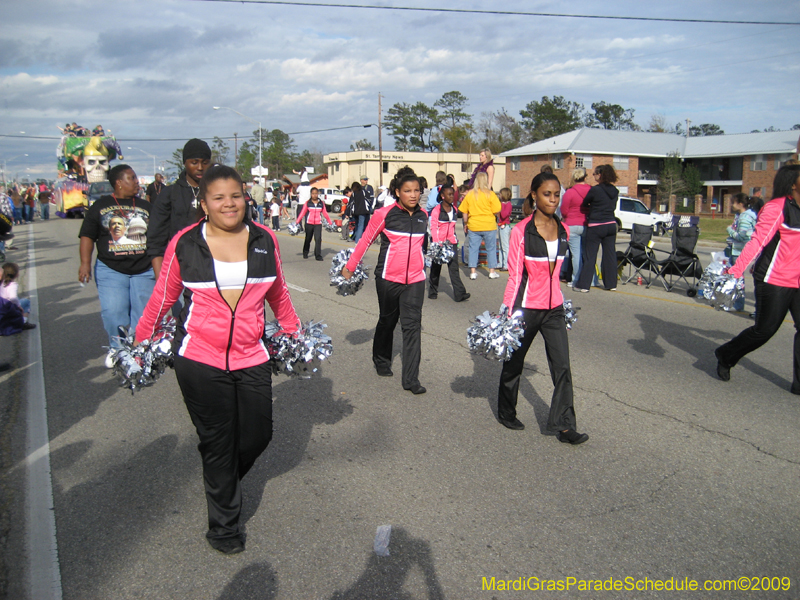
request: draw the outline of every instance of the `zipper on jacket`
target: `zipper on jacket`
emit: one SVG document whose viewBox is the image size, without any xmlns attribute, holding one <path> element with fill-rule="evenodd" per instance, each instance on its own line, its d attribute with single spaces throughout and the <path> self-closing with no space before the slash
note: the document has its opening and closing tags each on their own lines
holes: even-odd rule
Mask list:
<svg viewBox="0 0 800 600">
<path fill-rule="evenodd" d="M 409 232 L 409 238 L 407 256 L 406 280 L 405 284 L 407 285 L 409 282 L 408 277 L 410 265 L 410 261 L 411 249 L 413 237 L 413 216 L 409 214 L 410 225 Z"/>
<path fill-rule="evenodd" d="M 250 257 L 250 239 L 248 239 L 247 250 L 247 272 L 245 284 L 241 294 L 234 307 L 231 307 L 225 299 L 220 290 L 216 275 L 216 268 L 213 264 L 213 254 L 212 257 L 212 266 L 214 273 L 215 285 L 222 301 L 228 307 L 231 312 L 231 317 L 228 344 L 226 350 L 226 373 L 230 373 L 230 364 L 229 360 L 230 356 L 230 351 L 232 346 L 235 323 L 235 311 L 247 288 L 247 278 L 249 277 Z"/>
</svg>

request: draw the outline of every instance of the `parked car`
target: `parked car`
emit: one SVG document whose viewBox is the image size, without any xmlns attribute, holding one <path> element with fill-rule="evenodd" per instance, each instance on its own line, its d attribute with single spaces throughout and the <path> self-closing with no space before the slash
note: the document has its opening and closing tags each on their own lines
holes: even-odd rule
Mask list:
<svg viewBox="0 0 800 600">
<path fill-rule="evenodd" d="M 90 206 L 101 197 L 114 194 L 114 189 L 110 182 L 106 180 L 90 183 L 89 188 L 86 193 L 89 207 Z"/>
<path fill-rule="evenodd" d="M 325 204 L 329 212 L 336 213 L 340 213 L 344 204 L 346 204 L 346 198 L 339 189 L 331 188 L 319 188 L 319 197 Z"/>
<path fill-rule="evenodd" d="M 522 220 L 524 217 L 522 210 L 522 208 L 525 198 L 511 198 L 512 209 L 510 219 L 511 223 L 513 223 Z"/>
<path fill-rule="evenodd" d="M 651 212 L 640 200 L 624 196 L 620 196 L 615 211 L 615 219 L 620 230 L 630 231 L 633 224 L 639 224 L 647 226 L 653 226 L 655 235 L 662 235 L 672 220 L 672 216 L 669 212 L 663 214 Z"/>
</svg>

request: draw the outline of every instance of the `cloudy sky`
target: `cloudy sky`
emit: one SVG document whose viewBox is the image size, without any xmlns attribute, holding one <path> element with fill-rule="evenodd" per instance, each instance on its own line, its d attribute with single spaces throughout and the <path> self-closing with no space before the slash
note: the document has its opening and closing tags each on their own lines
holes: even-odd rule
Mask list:
<svg viewBox="0 0 800 600">
<path fill-rule="evenodd" d="M 800 53 L 798 25 L 697 24 L 273 5 L 189 0 L 4 0 L 0 9 L 0 82 L 2 86 L 0 134 L 55 137 L 57 124 L 75 121 L 90 128 L 101 122 L 128 150 L 126 160 L 141 174 L 152 174 L 153 162 L 145 153 L 157 156 L 158 164 L 191 137 L 247 135 L 257 127 L 229 110 L 213 111 L 212 106 L 229 106 L 272 129 L 294 132 L 377 123 L 379 91 L 383 96 L 384 113 L 394 102 L 433 102 L 445 92 L 458 89 L 470 99 L 468 111 L 475 116 L 505 107 L 514 116 L 530 101 L 557 94 L 586 105 L 602 100 L 635 109 L 635 120 L 645 128 L 653 114 L 664 114 L 668 122 L 717 123 L 729 134 L 773 127 L 787 130 L 800 121 Z M 798 22 L 800 2 L 781 0 L 647 0 L 610 2 L 522 0 L 363 0 L 362 4 L 651 17 Z M 1 137 L 0 156 L 12 174 L 54 178 L 56 141 Z M 366 137 L 377 145 L 376 127 L 292 135 L 299 148 L 325 152 L 347 150 L 353 141 Z M 384 148 L 393 149 L 393 139 L 384 136 Z M 177 138 L 173 141 L 145 141 L 152 138 Z"/>
</svg>

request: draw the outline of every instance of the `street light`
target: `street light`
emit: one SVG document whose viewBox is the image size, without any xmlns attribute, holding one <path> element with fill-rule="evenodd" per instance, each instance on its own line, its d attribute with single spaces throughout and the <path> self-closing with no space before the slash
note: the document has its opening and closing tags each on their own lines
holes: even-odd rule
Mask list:
<svg viewBox="0 0 800 600">
<path fill-rule="evenodd" d="M 254 123 L 257 123 L 259 128 L 259 177 L 262 173 L 262 125 L 260 121 L 257 121 L 247 116 L 236 110 L 229 107 L 218 106 L 214 106 L 213 109 L 216 110 L 225 109 L 229 110 Z"/>
<path fill-rule="evenodd" d="M 2 177 L 3 183 L 5 183 L 6 175 L 6 166 L 7 162 L 10 162 L 17 158 L 22 157 L 27 157 L 29 156 L 26 152 L 26 154 L 17 155 L 9 159 L 3 159 L 3 166 Z"/>
<path fill-rule="evenodd" d="M 139 148 L 133 147 L 127 147 L 127 149 L 132 149 L 137 150 L 141 152 L 149 157 L 153 159 L 153 169 L 154 175 L 156 172 L 156 159 L 157 157 L 151 154 L 150 154 Z"/>
</svg>

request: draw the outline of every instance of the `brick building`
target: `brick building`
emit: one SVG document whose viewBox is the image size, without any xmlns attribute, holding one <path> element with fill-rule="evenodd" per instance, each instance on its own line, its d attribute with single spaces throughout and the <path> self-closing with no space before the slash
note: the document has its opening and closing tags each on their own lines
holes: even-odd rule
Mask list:
<svg viewBox="0 0 800 600">
<path fill-rule="evenodd" d="M 514 196 L 518 197 L 528 190 L 531 181 L 545 163 L 551 165 L 562 183 L 567 186 L 573 169 L 584 166 L 588 171 L 601 164 L 613 164 L 618 174 L 617 186 L 622 194 L 643 199 L 648 195 L 655 199 L 659 174 L 664 158 L 676 152 L 685 163 L 693 164 L 698 168 L 706 186 L 701 212 L 710 212 L 712 203 L 723 207 L 725 197 L 742 191 L 751 195 L 759 192 L 766 198 L 770 198 L 773 178 L 781 163 L 793 156 L 797 149 L 798 131 L 786 131 L 698 137 L 687 137 L 665 133 L 636 132 L 583 128 L 502 153 L 506 160 L 506 185 L 511 188 Z"/>
</svg>

